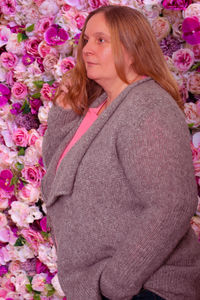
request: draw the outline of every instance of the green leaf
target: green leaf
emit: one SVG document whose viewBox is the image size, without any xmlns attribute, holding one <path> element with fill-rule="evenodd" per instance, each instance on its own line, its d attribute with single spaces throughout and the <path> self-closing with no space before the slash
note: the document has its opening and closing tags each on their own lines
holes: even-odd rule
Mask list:
<svg viewBox="0 0 200 300">
<path fill-rule="evenodd" d="M 191 123 L 187 125 L 189 126 L 187 127 L 192 128 L 194 125 L 194 123 Z"/>
<path fill-rule="evenodd" d="M 25 148 L 24 147 L 20 147 L 20 150 L 18 152 L 18 156 L 24 156 L 25 154 Z"/>
<path fill-rule="evenodd" d="M 40 295 L 36 293 L 34 293 L 33 299 L 36 300 L 41 300 Z"/>
<path fill-rule="evenodd" d="M 16 241 L 14 245 L 14 246 L 18 247 L 22 246 L 26 243 L 26 239 L 24 237 L 20 236 Z"/>
<path fill-rule="evenodd" d="M 20 177 L 20 179 L 23 183 L 24 185 L 29 183 L 22 177 Z"/>
<path fill-rule="evenodd" d="M 31 110 L 29 103 L 28 104 L 27 100 L 25 100 L 20 110 L 24 113 L 22 114 L 26 114 L 30 112 Z"/>
<path fill-rule="evenodd" d="M 31 96 L 31 97 L 35 99 L 37 99 L 41 97 L 41 94 L 40 93 L 36 93 Z"/>
<path fill-rule="evenodd" d="M 56 80 L 52 80 L 47 82 L 51 87 L 55 81 Z"/>
<path fill-rule="evenodd" d="M 18 33 L 17 36 L 17 40 L 19 44 L 22 40 L 22 33 Z"/>
<path fill-rule="evenodd" d="M 31 32 L 34 30 L 34 24 L 31 25 L 26 28 L 26 31 Z"/>
<path fill-rule="evenodd" d="M 18 177 L 16 176 L 17 175 L 13 176 L 10 182 L 10 186 L 15 185 L 16 185 L 18 181 Z"/>
<path fill-rule="evenodd" d="M 15 166 L 20 172 L 24 167 L 24 165 L 18 162 L 15 164 Z"/>
<path fill-rule="evenodd" d="M 29 280 L 30 284 L 31 282 L 32 284 L 33 276 L 27 276 Z"/>
<path fill-rule="evenodd" d="M 198 62 L 192 66 L 190 70 L 191 71 L 193 71 L 199 67 L 200 67 L 200 62 Z"/>
<path fill-rule="evenodd" d="M 54 287 L 50 284 L 45 284 L 45 286 L 48 292 L 47 293 L 47 297 L 51 297 L 55 292 L 55 291 Z"/>
<path fill-rule="evenodd" d="M 42 231 L 41 230 L 41 234 L 46 241 L 49 237 L 49 233 Z"/>
<path fill-rule="evenodd" d="M 31 284 L 27 284 L 25 285 L 28 292 L 32 292 L 33 290 Z"/>
<path fill-rule="evenodd" d="M 22 33 L 22 41 L 25 40 L 29 39 L 28 38 L 28 36 L 24 33 Z"/>
<path fill-rule="evenodd" d="M 36 81 L 33 82 L 36 87 L 38 88 L 42 88 L 44 83 L 46 83 L 44 81 L 40 80 Z"/>
</svg>

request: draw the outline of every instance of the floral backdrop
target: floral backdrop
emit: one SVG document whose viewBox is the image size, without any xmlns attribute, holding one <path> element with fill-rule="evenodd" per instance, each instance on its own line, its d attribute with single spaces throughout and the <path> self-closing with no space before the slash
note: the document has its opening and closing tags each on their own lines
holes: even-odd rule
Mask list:
<svg viewBox="0 0 200 300">
<path fill-rule="evenodd" d="M 72 0 L 0 0 L 0 170 L 0 300 L 41 299 L 65 299 L 59 284 L 56 273 L 56 253 L 46 221 L 45 206 L 42 200 L 40 188 L 41 179 L 45 173 L 41 153 L 42 140 L 47 126 L 47 118 L 57 86 L 63 74 L 74 66 L 76 62 L 76 47 L 84 21 L 89 12 L 103 5 L 114 4 L 126 5 L 140 10 L 148 19 L 156 36 L 170 69 L 178 83 L 184 104 L 186 119 L 191 135 L 191 146 L 197 184 L 200 188 L 200 4 L 199 0 Z M 200 241 L 200 201 L 196 213 L 191 220 L 191 225 Z"/>
</svg>

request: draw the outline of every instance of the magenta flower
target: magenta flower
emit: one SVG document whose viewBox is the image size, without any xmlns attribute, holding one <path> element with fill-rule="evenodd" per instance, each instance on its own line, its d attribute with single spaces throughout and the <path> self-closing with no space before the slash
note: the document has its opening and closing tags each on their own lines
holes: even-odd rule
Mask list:
<svg viewBox="0 0 200 300">
<path fill-rule="evenodd" d="M 200 43 L 200 22 L 198 18 L 194 16 L 195 17 L 191 17 L 185 18 L 182 24 L 183 38 L 188 44 L 195 45 Z"/>
<path fill-rule="evenodd" d="M 165 9 L 178 10 L 183 10 L 189 6 L 192 2 L 192 0 L 164 0 L 162 3 L 162 4 Z"/>
<path fill-rule="evenodd" d="M 11 93 L 9 88 L 5 85 L 0 83 L 0 107 L 4 106 L 8 101 L 10 97 L 10 95 Z"/>
<path fill-rule="evenodd" d="M 24 54 L 26 55 L 23 55 L 22 59 L 22 63 L 26 66 L 32 64 L 35 60 L 35 59 L 32 55 L 28 54 Z"/>
<path fill-rule="evenodd" d="M 1 265 L 0 268 L 0 276 L 1 276 L 7 273 L 8 271 L 8 270 L 7 266 L 5 266 Z"/>
<path fill-rule="evenodd" d="M 12 108 L 10 109 L 10 113 L 14 115 L 18 115 L 21 111 L 22 104 L 18 103 L 14 103 L 13 105 L 12 103 Z"/>
<path fill-rule="evenodd" d="M 37 99 L 31 98 L 29 101 L 31 108 L 31 113 L 34 115 L 38 114 L 38 112 L 41 105 L 42 107 L 42 101 L 39 99 Z"/>
<path fill-rule="evenodd" d="M 11 171 L 7 169 L 8 170 L 4 170 L 0 172 L 0 188 L 1 188 L 6 191 L 8 192 L 12 192 L 14 189 L 14 185 L 10 186 L 11 180 L 13 176 L 12 172 Z"/>
<path fill-rule="evenodd" d="M 62 28 L 58 27 L 60 26 L 56 24 L 54 24 L 48 28 L 44 34 L 44 38 L 47 44 L 52 46 L 64 44 L 68 39 L 69 37 L 68 33 Z"/>
</svg>

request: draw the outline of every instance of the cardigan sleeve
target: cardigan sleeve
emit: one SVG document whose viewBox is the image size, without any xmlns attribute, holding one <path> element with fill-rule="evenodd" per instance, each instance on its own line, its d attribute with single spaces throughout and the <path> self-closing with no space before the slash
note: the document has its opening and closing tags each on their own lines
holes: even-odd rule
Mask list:
<svg viewBox="0 0 200 300">
<path fill-rule="evenodd" d="M 57 106 L 53 104 L 51 108 L 50 109 L 48 116 L 47 123 L 48 126 L 43 138 L 42 148 L 42 152 L 43 160 L 45 168 L 47 168 L 54 153 L 56 148 L 59 146 L 63 139 L 69 132 L 76 125 L 80 118 L 80 116 L 76 114 L 73 110 L 69 109 L 64 109 L 61 107 Z"/>
<path fill-rule="evenodd" d="M 189 131 L 187 127 L 182 113 L 176 105 L 158 105 L 144 114 L 135 130 L 129 125 L 121 129 L 118 145 L 118 150 L 119 160 L 122 166 L 133 191 L 134 196 L 143 208 L 143 213 L 135 224 L 133 231 L 128 232 L 121 246 L 107 263 L 100 277 L 100 289 L 102 294 L 111 300 L 129 300 L 139 292 L 145 282 L 164 262 L 190 228 L 190 220 L 197 206 L 197 188 L 194 175 L 190 145 L 190 140 Z"/>
</svg>

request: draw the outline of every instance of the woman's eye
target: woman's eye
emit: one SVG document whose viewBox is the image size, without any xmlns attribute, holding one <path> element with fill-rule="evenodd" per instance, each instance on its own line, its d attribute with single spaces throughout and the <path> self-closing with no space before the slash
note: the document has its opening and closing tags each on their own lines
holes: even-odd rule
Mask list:
<svg viewBox="0 0 200 300">
<path fill-rule="evenodd" d="M 100 38 L 99 37 L 98 42 L 101 43 L 105 42 L 104 38 Z"/>
<path fill-rule="evenodd" d="M 83 40 L 83 44 L 86 45 L 88 41 L 89 40 L 84 38 Z"/>
</svg>

